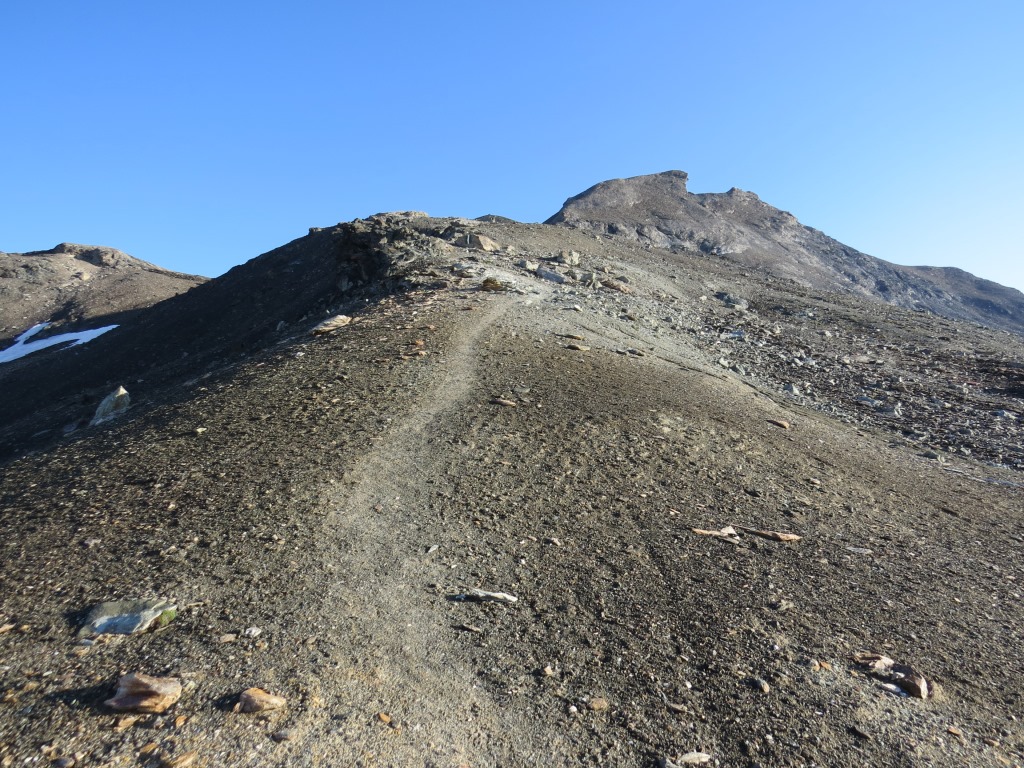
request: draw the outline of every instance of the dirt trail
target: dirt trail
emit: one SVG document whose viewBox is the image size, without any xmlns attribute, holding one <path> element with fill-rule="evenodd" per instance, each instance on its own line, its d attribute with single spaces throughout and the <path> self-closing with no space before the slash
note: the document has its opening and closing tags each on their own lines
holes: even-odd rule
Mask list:
<svg viewBox="0 0 1024 768">
<path fill-rule="evenodd" d="M 434 472 L 439 442 L 447 442 L 442 424 L 471 397 L 479 398 L 477 368 L 483 362 L 480 340 L 511 303 L 503 296 L 483 304 L 480 311 L 464 312 L 442 360 L 438 360 L 408 413 L 374 440 L 375 446 L 352 467 L 327 502 L 331 510 L 319 537 L 324 572 L 312 574 L 313 588 L 323 590 L 324 634 L 316 643 L 326 657 L 324 674 L 315 682 L 322 716 L 304 728 L 316 746 L 310 764 L 335 765 L 337 760 L 366 760 L 368 764 L 405 765 L 458 765 L 482 759 L 497 765 L 514 755 L 521 764 L 546 764 L 552 753 L 532 754 L 522 735 L 531 731 L 529 743 L 550 742 L 514 712 L 500 707 L 477 682 L 478 672 L 467 665 L 451 638 L 456 634 L 436 605 L 452 598 L 437 586 L 432 590 L 424 585 L 446 580 L 444 561 L 453 533 L 432 508 L 435 494 L 451 492 L 447 478 Z"/>
</svg>

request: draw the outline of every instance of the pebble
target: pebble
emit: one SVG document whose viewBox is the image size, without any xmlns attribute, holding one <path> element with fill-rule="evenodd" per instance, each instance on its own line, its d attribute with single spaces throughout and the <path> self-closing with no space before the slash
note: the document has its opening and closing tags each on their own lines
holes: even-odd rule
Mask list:
<svg viewBox="0 0 1024 768">
<path fill-rule="evenodd" d="M 602 697 L 593 698 L 589 703 L 589 708 L 593 711 L 598 712 L 607 710 L 609 708 L 609 704 L 608 700 Z"/>
<path fill-rule="evenodd" d="M 290 741 L 293 737 L 293 732 L 289 729 L 281 729 L 274 732 L 271 737 L 276 742 Z"/>
</svg>

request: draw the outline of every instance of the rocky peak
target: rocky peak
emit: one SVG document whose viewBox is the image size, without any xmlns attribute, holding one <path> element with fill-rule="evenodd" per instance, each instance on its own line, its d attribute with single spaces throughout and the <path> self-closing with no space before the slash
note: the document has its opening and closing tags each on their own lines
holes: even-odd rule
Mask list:
<svg viewBox="0 0 1024 768">
<path fill-rule="evenodd" d="M 808 288 L 851 293 L 906 308 L 925 310 L 954 319 L 967 320 L 1019 333 L 1024 332 L 1024 294 L 990 281 L 922 267 L 904 267 L 869 256 L 801 223 L 789 213 L 762 201 L 756 194 L 734 187 L 723 193 L 688 193 L 686 172 L 668 172 L 602 182 L 567 200 L 560 211 L 545 222 L 636 241 L 647 247 L 686 252 L 697 252 L 727 260 L 769 276 L 792 280 Z"/>
</svg>

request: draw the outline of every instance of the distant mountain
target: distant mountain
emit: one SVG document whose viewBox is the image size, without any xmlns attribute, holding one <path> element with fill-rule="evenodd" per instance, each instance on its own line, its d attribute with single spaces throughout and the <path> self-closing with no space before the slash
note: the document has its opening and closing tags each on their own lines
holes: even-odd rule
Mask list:
<svg viewBox="0 0 1024 768">
<path fill-rule="evenodd" d="M 1017 333 L 1024 333 L 1024 293 L 974 276 L 959 269 L 899 266 L 863 253 L 801 223 L 795 217 L 760 200 L 756 194 L 734 188 L 725 193 L 692 194 L 686 190 L 687 174 L 679 170 L 602 182 L 568 200 L 547 222 L 631 239 L 656 248 L 703 252 L 777 277 L 788 278 L 813 289 L 841 291 L 874 298 L 903 308 L 926 310 L 954 319 L 968 320 Z"/>
<path fill-rule="evenodd" d="M 112 248 L 68 243 L 63 243 L 50 250 L 21 253 L 0 253 L 0 347 L 32 326 L 41 323 L 53 324 L 45 333 L 58 333 L 78 328 L 100 318 L 118 323 L 118 317 L 184 292 L 204 282 L 206 278 L 166 270 Z"/>
</svg>

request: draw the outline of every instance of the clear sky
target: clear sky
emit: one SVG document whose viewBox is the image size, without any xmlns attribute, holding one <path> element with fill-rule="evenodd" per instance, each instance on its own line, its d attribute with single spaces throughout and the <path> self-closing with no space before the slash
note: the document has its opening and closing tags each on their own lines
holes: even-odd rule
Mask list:
<svg viewBox="0 0 1024 768">
<path fill-rule="evenodd" d="M 36 0 L 0 3 L 3 61 L 0 92 L 0 251 L 45 249 L 63 241 L 109 245 L 165 267 L 213 276 L 318 227 L 386 210 L 416 209 L 439 215 L 501 214 L 525 221 L 545 220 L 567 198 L 604 179 L 679 169 L 689 172 L 691 192 L 744 188 L 853 247 L 896 263 L 952 265 L 1024 290 L 1024 4 L 1018 0 L 804 2 L 645 0 L 626 2 L 304 2 L 98 2 Z"/>
</svg>

